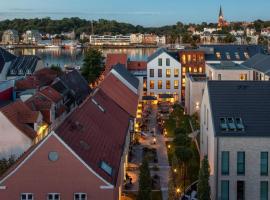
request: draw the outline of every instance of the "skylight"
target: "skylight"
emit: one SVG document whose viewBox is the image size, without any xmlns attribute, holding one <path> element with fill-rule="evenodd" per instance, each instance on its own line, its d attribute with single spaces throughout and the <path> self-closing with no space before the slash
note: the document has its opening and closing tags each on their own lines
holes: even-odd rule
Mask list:
<svg viewBox="0 0 270 200">
<path fill-rule="evenodd" d="M 112 175 L 112 171 L 113 171 L 111 166 L 109 165 L 104 161 L 102 161 L 100 166 L 101 168 L 102 169 L 108 174 L 111 176 Z"/>
</svg>

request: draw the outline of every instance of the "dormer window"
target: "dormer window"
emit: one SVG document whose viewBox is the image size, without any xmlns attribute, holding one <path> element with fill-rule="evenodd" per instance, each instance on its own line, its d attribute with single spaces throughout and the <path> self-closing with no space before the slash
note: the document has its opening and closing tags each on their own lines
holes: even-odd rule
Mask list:
<svg viewBox="0 0 270 200">
<path fill-rule="evenodd" d="M 249 59 L 250 57 L 248 53 L 246 52 L 244 52 L 244 55 L 246 59 Z"/>
<path fill-rule="evenodd" d="M 216 55 L 217 59 L 221 59 L 221 55 L 220 52 L 216 52 Z"/>
<path fill-rule="evenodd" d="M 104 161 L 102 161 L 100 165 L 100 168 L 105 171 L 105 172 L 111 176 L 112 176 L 112 174 L 113 170 L 111 166 Z"/>
</svg>

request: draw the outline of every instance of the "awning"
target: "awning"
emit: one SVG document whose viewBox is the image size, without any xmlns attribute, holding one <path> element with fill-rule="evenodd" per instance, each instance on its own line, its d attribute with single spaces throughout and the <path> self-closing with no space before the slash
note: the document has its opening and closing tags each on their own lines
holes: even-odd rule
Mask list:
<svg viewBox="0 0 270 200">
<path fill-rule="evenodd" d="M 170 98 L 174 98 L 173 94 L 159 94 L 159 98 L 166 99 Z"/>
<path fill-rule="evenodd" d="M 158 99 L 154 96 L 143 96 L 142 99 L 143 100 L 149 101 L 156 100 Z"/>
</svg>

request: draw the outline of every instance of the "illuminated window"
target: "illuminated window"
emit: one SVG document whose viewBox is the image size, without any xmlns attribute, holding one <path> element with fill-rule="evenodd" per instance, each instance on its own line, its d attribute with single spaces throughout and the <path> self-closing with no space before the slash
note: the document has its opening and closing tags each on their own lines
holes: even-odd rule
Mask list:
<svg viewBox="0 0 270 200">
<path fill-rule="evenodd" d="M 154 81 L 152 79 L 150 82 L 150 89 L 154 89 Z"/>
<path fill-rule="evenodd" d="M 158 80 L 158 89 L 162 89 L 162 80 Z"/>
<path fill-rule="evenodd" d="M 170 69 L 166 69 L 166 76 L 167 78 L 171 77 L 171 70 Z"/>
<path fill-rule="evenodd" d="M 184 77 L 182 80 L 182 85 L 185 86 L 186 80 Z"/>
<path fill-rule="evenodd" d="M 179 88 L 179 84 L 178 80 L 174 80 L 174 89 L 178 89 Z"/>
<path fill-rule="evenodd" d="M 174 77 L 178 77 L 179 75 L 179 69 L 174 69 Z"/>
<path fill-rule="evenodd" d="M 250 57 L 248 53 L 246 52 L 244 52 L 244 55 L 246 59 L 249 59 Z"/>
<path fill-rule="evenodd" d="M 186 68 L 184 66 L 182 69 L 182 73 L 185 74 L 186 72 Z"/>
<path fill-rule="evenodd" d="M 154 77 L 154 69 L 150 69 L 150 77 Z"/>
<path fill-rule="evenodd" d="M 196 62 L 197 58 L 196 60 L 196 54 L 192 55 L 192 58 L 193 62 Z"/>
<path fill-rule="evenodd" d="M 158 77 L 162 77 L 162 69 L 158 69 Z"/>
<path fill-rule="evenodd" d="M 216 55 L 217 59 L 221 59 L 221 55 L 220 52 L 216 52 Z"/>
<path fill-rule="evenodd" d="M 192 68 L 190 66 L 188 69 L 188 72 L 192 72 Z"/>
<path fill-rule="evenodd" d="M 194 73 L 197 73 L 198 72 L 197 68 L 194 68 Z"/>
<path fill-rule="evenodd" d="M 170 89 L 170 80 L 166 80 L 166 89 Z"/>
<path fill-rule="evenodd" d="M 188 55 L 188 62 L 191 62 L 191 55 Z"/>
<path fill-rule="evenodd" d="M 186 55 L 182 55 L 182 63 L 185 64 L 186 64 Z"/>
<path fill-rule="evenodd" d="M 229 61 L 231 58 L 230 54 L 228 53 L 230 52 L 226 52 L 226 56 Z"/>
<path fill-rule="evenodd" d="M 154 93 L 152 92 L 150 92 L 150 96 L 154 96 Z"/>
<path fill-rule="evenodd" d="M 203 69 L 202 71 L 202 67 L 199 67 L 199 72 L 202 73 Z"/>
<path fill-rule="evenodd" d="M 247 74 L 240 74 L 240 80 L 247 80 Z"/>
</svg>

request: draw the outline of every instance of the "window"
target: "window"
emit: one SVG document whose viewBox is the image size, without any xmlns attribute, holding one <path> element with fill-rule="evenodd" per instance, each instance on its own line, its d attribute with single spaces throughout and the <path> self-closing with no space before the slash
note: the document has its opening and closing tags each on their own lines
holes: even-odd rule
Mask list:
<svg viewBox="0 0 270 200">
<path fill-rule="evenodd" d="M 244 52 L 244 55 L 246 59 L 249 59 L 250 57 L 248 53 L 246 52 Z"/>
<path fill-rule="evenodd" d="M 179 69 L 174 69 L 174 77 L 179 77 Z"/>
<path fill-rule="evenodd" d="M 184 66 L 182 69 L 182 73 L 185 74 L 186 72 L 186 68 Z"/>
<path fill-rule="evenodd" d="M 171 77 L 171 70 L 170 69 L 166 69 L 166 77 L 169 78 Z"/>
<path fill-rule="evenodd" d="M 202 67 L 199 67 L 199 72 L 202 73 L 203 69 L 202 71 Z"/>
<path fill-rule="evenodd" d="M 216 52 L 216 55 L 217 59 L 221 59 L 221 55 L 220 52 Z"/>
<path fill-rule="evenodd" d="M 221 74 L 218 74 L 218 80 L 219 80 L 223 79 L 221 78 Z"/>
<path fill-rule="evenodd" d="M 188 57 L 188 61 L 190 64 L 191 60 L 191 55 L 186 56 Z"/>
<path fill-rule="evenodd" d="M 235 52 L 235 56 L 237 60 L 240 60 L 240 56 L 239 56 L 238 52 Z"/>
<path fill-rule="evenodd" d="M 226 52 L 226 57 L 228 61 L 229 59 L 230 61 L 231 57 L 229 52 Z"/>
<path fill-rule="evenodd" d="M 150 77 L 154 77 L 154 69 L 150 69 Z"/>
<path fill-rule="evenodd" d="M 74 196 L 74 200 L 87 200 L 87 196 L 86 193 L 75 193 Z"/>
<path fill-rule="evenodd" d="M 60 200 L 60 194 L 56 193 L 49 193 L 48 196 L 48 198 L 46 199 L 51 200 Z"/>
<path fill-rule="evenodd" d="M 158 61 L 158 66 L 162 66 L 162 58 L 159 58 Z"/>
<path fill-rule="evenodd" d="M 188 69 L 188 72 L 192 72 L 192 68 L 190 66 Z"/>
<path fill-rule="evenodd" d="M 222 180 L 221 183 L 221 200 L 229 200 L 229 181 L 225 180 Z"/>
<path fill-rule="evenodd" d="M 150 82 L 150 89 L 154 89 L 154 81 L 152 79 Z"/>
<path fill-rule="evenodd" d="M 268 181 L 261 181 L 260 184 L 260 200 L 268 200 Z"/>
<path fill-rule="evenodd" d="M 158 80 L 158 89 L 162 89 L 162 80 Z"/>
<path fill-rule="evenodd" d="M 167 80 L 166 83 L 166 89 L 170 89 L 170 80 Z"/>
<path fill-rule="evenodd" d="M 112 171 L 113 171 L 111 166 L 107 163 L 103 161 L 102 161 L 100 165 L 100 168 L 104 170 L 107 174 L 112 175 Z"/>
<path fill-rule="evenodd" d="M 166 66 L 170 66 L 170 59 L 168 58 L 166 58 Z"/>
<path fill-rule="evenodd" d="M 237 152 L 237 175 L 244 175 L 245 173 L 245 152 Z"/>
<path fill-rule="evenodd" d="M 229 175 L 229 152 L 227 151 L 222 151 L 221 156 L 221 174 L 224 175 Z"/>
<path fill-rule="evenodd" d="M 186 64 L 186 55 L 182 55 L 182 63 L 185 64 Z"/>
<path fill-rule="evenodd" d="M 247 74 L 240 74 L 240 80 L 247 80 Z"/>
<path fill-rule="evenodd" d="M 237 200 L 244 200 L 245 198 L 245 185 L 244 181 L 237 181 Z"/>
<path fill-rule="evenodd" d="M 174 89 L 178 89 L 179 88 L 179 84 L 178 80 L 174 80 Z"/>
<path fill-rule="evenodd" d="M 158 69 L 158 77 L 162 77 L 162 69 Z"/>
<path fill-rule="evenodd" d="M 261 175 L 263 176 L 267 176 L 268 174 L 268 152 L 261 152 L 261 156 L 260 154 L 261 160 L 260 167 Z"/>
<path fill-rule="evenodd" d="M 21 196 L 21 200 L 33 200 L 34 198 L 32 193 L 22 193 Z"/>
<path fill-rule="evenodd" d="M 196 56 L 196 54 L 193 54 L 192 57 L 192 61 L 195 63 L 197 61 Z"/>
</svg>

